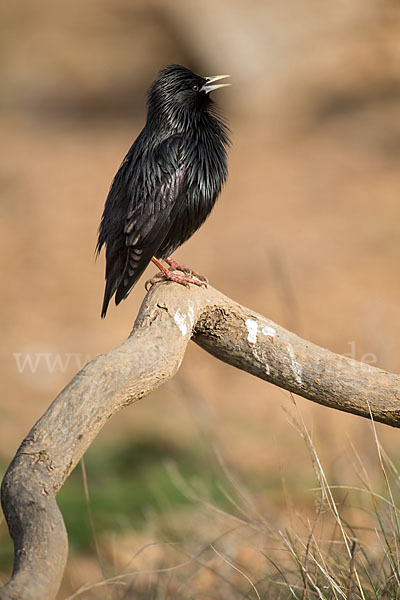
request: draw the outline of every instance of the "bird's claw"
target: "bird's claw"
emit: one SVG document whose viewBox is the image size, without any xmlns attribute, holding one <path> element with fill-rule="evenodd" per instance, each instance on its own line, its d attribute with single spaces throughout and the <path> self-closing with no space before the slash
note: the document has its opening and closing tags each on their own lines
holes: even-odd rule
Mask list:
<svg viewBox="0 0 400 600">
<path fill-rule="evenodd" d="M 173 259 L 169 258 L 168 258 L 164 260 L 166 261 L 172 271 L 177 270 L 192 276 L 198 279 L 205 284 L 205 287 L 207 287 L 208 281 L 207 277 L 192 269 L 178 263 Z"/>
<path fill-rule="evenodd" d="M 151 287 L 155 284 L 158 283 L 168 281 L 168 279 L 163 273 L 159 273 L 154 276 L 146 281 L 145 284 L 145 290 L 148 292 L 150 288 Z"/>
<path fill-rule="evenodd" d="M 192 277 L 188 277 L 181 275 L 173 273 L 169 270 L 166 272 L 161 272 L 157 274 L 153 277 L 146 281 L 145 286 L 146 291 L 149 291 L 150 287 L 151 286 L 157 283 L 169 281 L 172 281 L 189 288 L 190 284 L 196 285 L 200 287 L 207 287 L 206 282 L 198 280 Z"/>
</svg>

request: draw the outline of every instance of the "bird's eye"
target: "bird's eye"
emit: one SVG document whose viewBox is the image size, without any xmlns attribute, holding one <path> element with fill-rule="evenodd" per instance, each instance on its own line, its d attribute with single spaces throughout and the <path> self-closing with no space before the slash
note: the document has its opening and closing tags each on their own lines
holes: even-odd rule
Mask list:
<svg viewBox="0 0 400 600">
<path fill-rule="evenodd" d="M 199 92 L 199 86 L 197 84 L 193 84 L 192 87 L 193 91 L 197 92 L 198 90 Z"/>
</svg>

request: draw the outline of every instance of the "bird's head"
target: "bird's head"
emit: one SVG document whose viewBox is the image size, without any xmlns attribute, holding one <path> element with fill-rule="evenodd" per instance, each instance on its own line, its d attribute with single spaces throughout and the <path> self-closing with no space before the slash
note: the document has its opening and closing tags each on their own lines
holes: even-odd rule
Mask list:
<svg viewBox="0 0 400 600">
<path fill-rule="evenodd" d="M 230 75 L 221 75 L 209 77 L 203 77 L 180 65 L 170 65 L 161 70 L 149 90 L 148 99 L 149 119 L 167 119 L 168 125 L 178 129 L 196 121 L 196 117 L 210 110 L 213 104 L 209 92 L 231 85 L 227 83 L 219 83 L 220 80 L 224 79 Z"/>
</svg>

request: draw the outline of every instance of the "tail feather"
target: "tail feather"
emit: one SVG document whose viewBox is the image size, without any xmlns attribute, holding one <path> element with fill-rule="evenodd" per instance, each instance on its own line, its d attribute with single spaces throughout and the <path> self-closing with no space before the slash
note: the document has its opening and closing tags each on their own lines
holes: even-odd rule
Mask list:
<svg viewBox="0 0 400 600">
<path fill-rule="evenodd" d="M 123 275 L 120 280 L 116 290 L 115 299 L 115 304 L 118 305 L 122 300 L 126 298 L 143 273 L 150 262 L 153 255 L 153 252 L 151 248 L 130 248 L 128 259 Z"/>
<path fill-rule="evenodd" d="M 101 318 L 105 318 L 110 300 L 114 293 L 116 288 L 113 286 L 111 280 L 109 279 L 106 284 L 103 302 L 101 313 Z"/>
<path fill-rule="evenodd" d="M 107 263 L 112 265 L 110 269 L 106 271 L 106 283 L 102 308 L 100 317 L 105 318 L 108 309 L 109 303 L 115 293 L 115 304 L 118 305 L 122 300 L 126 298 L 143 273 L 150 262 L 153 255 L 152 249 L 148 248 L 143 249 L 135 248 L 130 248 L 127 259 L 124 261 L 122 256 L 120 255 L 119 259 Z"/>
<path fill-rule="evenodd" d="M 106 271 L 106 283 L 103 302 L 101 313 L 101 318 L 105 318 L 110 301 L 122 279 L 126 263 L 126 254 L 125 257 L 125 261 L 121 253 L 118 257 L 111 261 L 111 257 L 107 256 Z"/>
</svg>

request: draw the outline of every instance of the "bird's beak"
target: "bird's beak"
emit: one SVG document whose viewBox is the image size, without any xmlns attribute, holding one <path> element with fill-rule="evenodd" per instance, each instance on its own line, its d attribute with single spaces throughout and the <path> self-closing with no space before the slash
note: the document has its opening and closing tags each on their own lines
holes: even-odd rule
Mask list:
<svg viewBox="0 0 400 600">
<path fill-rule="evenodd" d="M 210 93 L 214 90 L 224 87 L 230 86 L 232 84 L 228 83 L 222 83 L 214 85 L 211 85 L 215 82 L 225 78 L 230 77 L 230 75 L 216 75 L 218 76 L 206 77 L 205 76 L 206 82 L 199 90 L 206 93 Z"/>
</svg>

